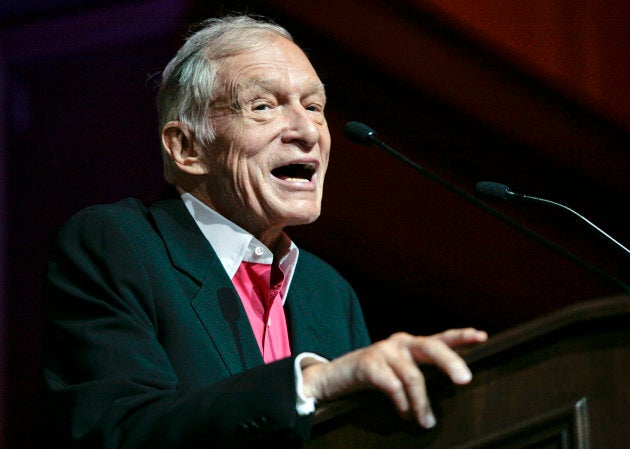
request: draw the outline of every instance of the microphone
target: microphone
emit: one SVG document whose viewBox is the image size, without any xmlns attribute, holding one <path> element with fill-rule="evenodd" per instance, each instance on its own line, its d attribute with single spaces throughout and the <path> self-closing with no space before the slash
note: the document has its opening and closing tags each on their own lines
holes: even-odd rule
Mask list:
<svg viewBox="0 0 630 449">
<path fill-rule="evenodd" d="M 358 121 L 351 121 L 346 123 L 343 130 L 346 137 L 353 142 L 361 145 L 378 147 L 388 152 L 424 176 L 435 181 L 447 189 L 463 198 L 470 203 L 489 213 L 502 221 L 549 248 L 610 283 L 625 291 L 630 293 L 630 286 L 606 272 L 589 264 L 564 248 L 546 239 L 532 230 L 522 225 L 480 200 L 475 196 L 464 191 L 416 163 L 377 138 L 376 132 L 368 126 Z M 490 186 L 487 191 L 494 192 L 499 191 L 498 196 L 515 194 L 507 189 L 498 188 L 494 186 Z"/>
<path fill-rule="evenodd" d="M 394 149 L 376 137 L 376 132 L 368 126 L 360 122 L 354 121 L 349 121 L 344 127 L 344 133 L 347 138 L 352 141 L 359 144 L 369 146 L 376 146 L 388 152 L 414 169 L 425 176 L 437 182 L 449 190 L 459 195 L 468 201 L 486 210 L 495 211 L 484 203 L 480 201 L 475 197 L 462 190 L 433 173 L 427 170 Z"/>
<path fill-rule="evenodd" d="M 344 127 L 344 133 L 348 138 L 356 143 L 366 145 L 377 144 L 381 143 L 376 137 L 376 132 L 363 123 L 354 121 L 349 121 Z"/>
<path fill-rule="evenodd" d="M 571 213 L 579 218 L 593 229 L 598 232 L 623 251 L 625 254 L 630 256 L 630 250 L 593 223 L 585 217 L 574 210 L 560 203 L 546 199 L 519 193 L 512 191 L 507 185 L 489 181 L 481 181 L 476 184 L 475 190 L 478 194 L 492 199 L 496 199 L 504 201 L 512 199 L 530 201 L 549 205 L 567 211 Z"/>
</svg>

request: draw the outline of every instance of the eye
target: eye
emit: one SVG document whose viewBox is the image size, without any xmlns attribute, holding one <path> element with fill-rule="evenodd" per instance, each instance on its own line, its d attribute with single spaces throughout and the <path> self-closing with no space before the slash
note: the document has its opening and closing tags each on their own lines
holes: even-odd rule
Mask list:
<svg viewBox="0 0 630 449">
<path fill-rule="evenodd" d="M 253 110 L 258 111 L 264 111 L 270 109 L 271 106 L 269 104 L 265 103 L 258 103 L 260 104 L 256 104 L 253 106 Z"/>
<path fill-rule="evenodd" d="M 315 112 L 323 114 L 325 107 L 326 102 L 325 98 L 321 98 L 317 95 L 313 95 L 309 98 L 305 98 L 303 102 L 304 107 L 308 111 Z"/>
<path fill-rule="evenodd" d="M 267 111 L 273 109 L 277 105 L 277 101 L 273 96 L 256 94 L 251 96 L 244 104 L 252 111 Z"/>
</svg>

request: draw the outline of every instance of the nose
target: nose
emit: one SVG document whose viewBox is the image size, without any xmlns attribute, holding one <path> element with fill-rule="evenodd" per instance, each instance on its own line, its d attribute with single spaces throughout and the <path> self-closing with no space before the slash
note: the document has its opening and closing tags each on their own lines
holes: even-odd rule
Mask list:
<svg viewBox="0 0 630 449">
<path fill-rule="evenodd" d="M 293 142 L 298 144 L 305 150 L 310 150 L 313 146 L 317 144 L 320 138 L 320 126 L 313 115 L 315 113 L 306 109 L 300 104 L 287 108 L 286 126 L 283 130 L 282 135 L 282 139 L 283 143 L 289 143 Z"/>
</svg>

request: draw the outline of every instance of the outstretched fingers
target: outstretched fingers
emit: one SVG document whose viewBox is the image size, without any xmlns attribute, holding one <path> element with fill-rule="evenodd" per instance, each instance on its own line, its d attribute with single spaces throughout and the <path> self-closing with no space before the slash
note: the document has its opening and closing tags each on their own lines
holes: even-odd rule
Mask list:
<svg viewBox="0 0 630 449">
<path fill-rule="evenodd" d="M 436 422 L 429 399 L 424 375 L 413 358 L 410 355 L 403 363 L 391 365 L 401 383 L 401 387 L 398 395 L 404 398 L 405 409 L 398 409 L 403 416 L 414 419 L 422 426 L 426 428 L 430 428 L 434 426 Z"/>
<path fill-rule="evenodd" d="M 448 375 L 453 382 L 457 384 L 465 384 L 470 382 L 472 378 L 472 373 L 464 360 L 453 348 L 465 345 L 483 342 L 487 339 L 487 334 L 483 331 L 479 331 L 472 328 L 467 328 L 463 329 L 453 329 L 427 337 L 415 337 L 414 344 L 410 346 L 410 350 L 418 363 L 424 363 L 434 365 Z"/>
<path fill-rule="evenodd" d="M 487 340 L 488 336 L 486 332 L 470 327 L 466 328 L 450 329 L 434 335 L 432 336 L 441 340 L 450 347 L 453 348 L 472 344 L 481 343 Z"/>
<path fill-rule="evenodd" d="M 408 348 L 413 337 L 403 334 L 399 334 L 394 337 L 372 346 L 375 364 L 364 365 L 364 373 L 367 383 L 382 391 L 390 398 L 399 414 L 404 418 L 413 419 L 422 426 L 427 428 L 435 426 L 435 418 L 432 411 L 427 393 L 424 375 L 421 371 Z"/>
<path fill-rule="evenodd" d="M 303 369 L 303 383 L 304 393 L 319 400 L 330 400 L 354 392 L 366 389 L 380 390 L 390 398 L 397 410 L 402 416 L 416 420 L 422 426 L 428 428 L 435 426 L 435 418 L 431 408 L 424 375 L 421 368 L 422 364 L 434 365 L 445 373 L 455 384 L 467 384 L 472 378 L 472 373 L 463 359 L 455 350 L 456 347 L 482 342 L 487 339 L 486 333 L 472 328 L 454 329 L 430 336 L 414 336 L 403 332 L 397 333 L 368 347 L 357 350 L 340 357 L 327 364 L 317 364 Z"/>
</svg>

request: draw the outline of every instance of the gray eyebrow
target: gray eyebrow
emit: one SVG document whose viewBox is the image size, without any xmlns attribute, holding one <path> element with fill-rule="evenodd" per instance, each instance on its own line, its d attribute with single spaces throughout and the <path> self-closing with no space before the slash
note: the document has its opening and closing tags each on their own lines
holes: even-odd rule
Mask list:
<svg viewBox="0 0 630 449">
<path fill-rule="evenodd" d="M 255 78 L 253 79 L 249 79 L 241 85 L 243 88 L 256 87 L 260 87 L 266 90 L 271 91 L 273 90 L 272 87 L 277 81 L 266 78 Z M 320 81 L 312 84 L 309 90 L 308 89 L 309 94 L 320 94 L 326 97 L 325 85 Z"/>
</svg>

